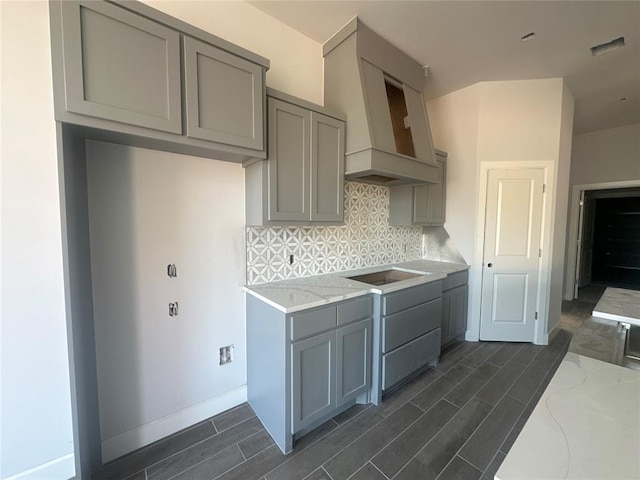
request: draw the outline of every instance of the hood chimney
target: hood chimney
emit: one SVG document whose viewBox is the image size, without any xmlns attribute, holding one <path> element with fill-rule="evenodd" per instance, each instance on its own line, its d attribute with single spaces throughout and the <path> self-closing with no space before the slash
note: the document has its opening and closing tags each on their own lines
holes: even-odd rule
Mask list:
<svg viewBox="0 0 640 480">
<path fill-rule="evenodd" d="M 437 182 L 437 164 L 423 95 L 424 71 L 421 65 L 378 35 L 356 17 L 323 45 L 324 66 L 325 106 L 347 114 L 346 158 L 345 177 L 349 180 L 388 186 L 433 183 Z"/>
</svg>

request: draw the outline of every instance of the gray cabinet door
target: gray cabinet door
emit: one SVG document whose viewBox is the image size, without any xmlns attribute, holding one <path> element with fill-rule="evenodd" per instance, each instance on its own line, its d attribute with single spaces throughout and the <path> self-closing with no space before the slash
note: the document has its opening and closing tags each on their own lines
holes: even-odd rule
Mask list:
<svg viewBox="0 0 640 480">
<path fill-rule="evenodd" d="M 311 200 L 310 205 L 310 221 L 334 221 L 339 222 L 343 221 L 344 183 L 345 128 L 345 123 L 339 120 L 311 111 L 311 150 L 310 183 Z"/>
<path fill-rule="evenodd" d="M 173 133 L 182 133 L 181 111 L 180 56 L 180 37 L 177 32 L 110 3 L 91 1 L 62 1 L 61 5 L 63 36 L 65 89 L 66 109 L 71 112 Z"/>
<path fill-rule="evenodd" d="M 413 224 L 417 224 L 424 225 L 429 224 L 430 220 L 429 207 L 429 193 L 430 185 L 421 185 L 419 186 L 413 187 Z"/>
<path fill-rule="evenodd" d="M 468 286 L 466 285 L 451 290 L 452 296 L 451 303 L 452 301 L 452 317 L 451 324 L 453 331 L 453 337 L 455 338 L 465 333 L 467 326 L 468 300 Z"/>
<path fill-rule="evenodd" d="M 468 286 L 465 285 L 443 292 L 443 296 L 442 341 L 442 345 L 447 344 L 465 333 L 467 325 L 467 318 Z"/>
<path fill-rule="evenodd" d="M 186 36 L 184 42 L 185 85 L 187 136 L 195 138 L 253 149 L 262 150 L 264 142 L 264 83 L 262 67 L 213 46 Z"/>
<path fill-rule="evenodd" d="M 452 291 L 444 291 L 442 297 L 442 314 L 441 337 L 441 345 L 445 345 L 455 338 L 454 333 L 454 329 L 452 325 L 452 321 L 453 317 L 451 308 L 452 302 Z"/>
<path fill-rule="evenodd" d="M 292 344 L 292 388 L 293 420 L 292 433 L 298 432 L 305 427 L 331 413 L 336 405 L 335 377 L 336 367 L 336 331 L 331 331 Z"/>
<path fill-rule="evenodd" d="M 438 169 L 438 183 L 418 186 L 414 187 L 413 218 L 413 223 L 423 225 L 443 225 L 445 221 L 446 197 L 446 163 L 443 158 L 437 157 Z"/>
<path fill-rule="evenodd" d="M 438 156 L 438 179 L 439 183 L 428 185 L 427 189 L 428 191 L 427 201 L 429 224 L 434 225 L 442 225 L 445 223 L 446 201 L 446 162 Z"/>
<path fill-rule="evenodd" d="M 268 101 L 269 133 L 268 153 L 269 165 L 268 211 L 270 221 L 308 221 L 310 217 L 310 196 L 309 192 L 310 180 L 310 127 L 311 111 L 270 97 Z"/>
<path fill-rule="evenodd" d="M 371 349 L 371 320 L 367 319 L 338 329 L 336 346 L 337 352 L 337 374 L 336 378 L 337 388 L 337 403 L 338 407 L 350 401 L 368 389 L 370 383 Z"/>
</svg>

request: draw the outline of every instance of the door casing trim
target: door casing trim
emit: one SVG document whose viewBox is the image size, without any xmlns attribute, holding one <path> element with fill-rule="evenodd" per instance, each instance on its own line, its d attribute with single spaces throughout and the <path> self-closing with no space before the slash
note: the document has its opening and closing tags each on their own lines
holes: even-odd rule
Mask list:
<svg viewBox="0 0 640 480">
<path fill-rule="evenodd" d="M 621 181 L 597 183 L 572 185 L 572 189 L 569 216 L 569 227 L 568 236 L 566 244 L 566 261 L 564 271 L 565 286 L 564 293 L 564 299 L 570 301 L 574 299 L 575 283 L 576 283 L 577 253 L 576 249 L 578 240 L 579 220 L 579 205 L 581 193 L 586 191 L 611 189 L 640 187 L 640 180 L 630 180 L 626 181 Z"/>
</svg>

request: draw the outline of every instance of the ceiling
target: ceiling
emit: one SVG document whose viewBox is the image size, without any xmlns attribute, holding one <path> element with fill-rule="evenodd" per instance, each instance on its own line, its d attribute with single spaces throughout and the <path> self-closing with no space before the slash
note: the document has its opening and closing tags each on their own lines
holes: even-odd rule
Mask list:
<svg viewBox="0 0 640 480">
<path fill-rule="evenodd" d="M 636 123 L 640 123 L 640 0 L 622 1 L 412 1 L 386 0 L 368 1 L 261 0 L 248 3 L 322 44 L 356 15 L 373 30 L 422 64 L 429 66 L 429 76 L 425 82 L 425 96 L 429 100 L 482 81 L 534 79 L 563 77 L 576 100 L 575 109 L 574 133 L 582 133 Z M 625 36 L 625 47 L 592 57 L 590 47 L 620 37 Z M 523 42 L 521 36 L 535 31 L 535 37 Z"/>
</svg>

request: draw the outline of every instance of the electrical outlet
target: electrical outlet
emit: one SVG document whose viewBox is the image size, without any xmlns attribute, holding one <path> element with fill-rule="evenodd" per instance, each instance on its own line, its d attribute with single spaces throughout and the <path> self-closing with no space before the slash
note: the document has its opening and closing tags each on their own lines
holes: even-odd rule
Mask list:
<svg viewBox="0 0 640 480">
<path fill-rule="evenodd" d="M 232 362 L 233 360 L 233 345 L 227 345 L 229 346 L 220 347 L 219 352 L 219 365 L 224 365 Z"/>
</svg>

